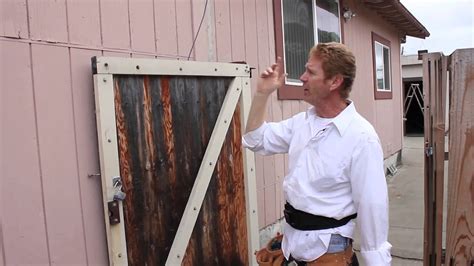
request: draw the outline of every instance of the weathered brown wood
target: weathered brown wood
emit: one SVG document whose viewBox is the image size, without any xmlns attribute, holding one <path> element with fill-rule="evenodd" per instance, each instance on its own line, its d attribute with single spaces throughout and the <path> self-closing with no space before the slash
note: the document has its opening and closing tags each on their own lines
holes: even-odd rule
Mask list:
<svg viewBox="0 0 474 266">
<path fill-rule="evenodd" d="M 424 248 L 423 257 L 424 265 L 427 266 L 430 259 L 430 255 L 432 254 L 432 233 L 433 231 L 431 219 L 432 215 L 431 210 L 431 192 L 429 179 L 431 174 L 430 168 L 431 164 L 431 159 L 426 152 L 431 142 L 431 132 L 428 130 L 431 128 L 430 97 L 430 92 L 429 87 L 431 86 L 430 82 L 431 66 L 431 60 L 430 55 L 423 55 L 423 68 L 424 106 L 424 126 L 425 130 L 424 139 L 425 154 L 424 159 L 424 201 L 425 205 L 424 212 Z"/>
<path fill-rule="evenodd" d="M 431 53 L 423 57 L 423 63 L 424 67 L 423 79 L 425 99 L 424 98 L 425 142 L 425 217 L 424 257 L 425 265 L 441 265 L 442 243 L 443 196 L 444 174 L 444 135 L 445 123 L 446 71 L 446 60 L 442 54 L 438 53 Z"/>
<path fill-rule="evenodd" d="M 129 265 L 164 265 L 167 257 L 207 145 L 231 79 L 226 78 L 166 77 L 136 76 L 124 76 L 115 76 L 115 95 L 121 174 L 127 196 L 124 202 L 124 212 Z M 234 115 L 221 152 L 183 261 L 183 265 L 244 265 L 248 263 L 245 200 L 240 137 L 240 113 L 237 109 Z"/>
<path fill-rule="evenodd" d="M 433 130 L 433 147 L 434 177 L 435 187 L 434 191 L 435 195 L 435 224 L 434 228 L 435 232 L 435 257 L 436 265 L 441 265 L 442 249 L 442 235 L 443 213 L 444 183 L 444 166 L 445 130 L 446 88 L 447 79 L 446 78 L 447 71 L 446 62 L 446 57 L 441 54 L 435 65 L 435 95 L 434 99 L 435 106 L 432 106 L 432 110 L 434 114 L 432 132 Z"/>
<path fill-rule="evenodd" d="M 451 77 L 450 84 L 451 88 L 450 111 L 449 165 L 448 200 L 448 213 L 446 231 L 447 236 L 446 243 L 446 262 L 450 265 L 473 265 L 474 261 L 474 64 L 474 49 L 456 50 L 451 57 Z"/>
</svg>

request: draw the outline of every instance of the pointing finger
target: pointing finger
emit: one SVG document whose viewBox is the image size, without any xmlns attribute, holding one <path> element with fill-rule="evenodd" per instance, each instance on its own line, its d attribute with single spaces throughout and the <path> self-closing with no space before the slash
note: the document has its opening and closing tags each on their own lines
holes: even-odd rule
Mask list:
<svg viewBox="0 0 474 266">
<path fill-rule="evenodd" d="M 281 57 L 277 57 L 277 60 L 275 64 L 277 66 L 273 69 L 276 71 L 283 74 L 282 71 L 283 73 L 283 62 Z"/>
</svg>

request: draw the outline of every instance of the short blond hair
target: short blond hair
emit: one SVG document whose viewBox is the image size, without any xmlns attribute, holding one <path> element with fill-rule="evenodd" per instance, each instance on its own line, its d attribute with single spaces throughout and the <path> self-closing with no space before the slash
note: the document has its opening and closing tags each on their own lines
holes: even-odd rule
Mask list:
<svg viewBox="0 0 474 266">
<path fill-rule="evenodd" d="M 340 73 L 343 76 L 344 80 L 341 86 L 340 92 L 341 98 L 347 99 L 350 93 L 356 73 L 356 64 L 355 57 L 348 47 L 343 44 L 335 42 L 331 42 L 327 43 L 320 43 L 315 46 L 310 50 L 309 57 L 316 57 L 322 61 L 322 66 L 324 73 L 326 79 L 331 78 Z"/>
</svg>

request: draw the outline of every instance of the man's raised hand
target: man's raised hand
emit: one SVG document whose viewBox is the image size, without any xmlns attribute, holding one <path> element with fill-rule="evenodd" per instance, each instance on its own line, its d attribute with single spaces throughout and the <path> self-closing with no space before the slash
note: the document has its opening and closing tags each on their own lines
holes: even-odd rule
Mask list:
<svg viewBox="0 0 474 266">
<path fill-rule="evenodd" d="M 283 65 L 281 57 L 278 57 L 276 62 L 262 72 L 258 80 L 257 87 L 257 93 L 265 95 L 270 95 L 274 91 L 282 86 L 286 75 L 283 72 Z"/>
</svg>

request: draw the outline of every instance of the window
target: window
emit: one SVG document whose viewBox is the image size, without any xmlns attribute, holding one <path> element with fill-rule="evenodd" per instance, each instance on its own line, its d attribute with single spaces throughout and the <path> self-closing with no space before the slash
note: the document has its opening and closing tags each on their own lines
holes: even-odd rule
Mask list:
<svg viewBox="0 0 474 266">
<path fill-rule="evenodd" d="M 276 33 L 275 32 L 277 56 L 283 58 L 285 70 L 288 75 L 286 79 L 284 87 L 279 89 L 278 93 L 279 99 L 301 99 L 303 95 L 302 83 L 300 82 L 299 78 L 304 71 L 308 56 L 308 52 L 316 43 L 323 42 L 341 42 L 341 30 L 339 0 L 274 0 L 274 13 Z"/>
<path fill-rule="evenodd" d="M 392 99 L 391 73 L 390 45 L 390 42 L 384 38 L 372 32 L 372 54 L 373 58 L 375 99 Z"/>
</svg>

